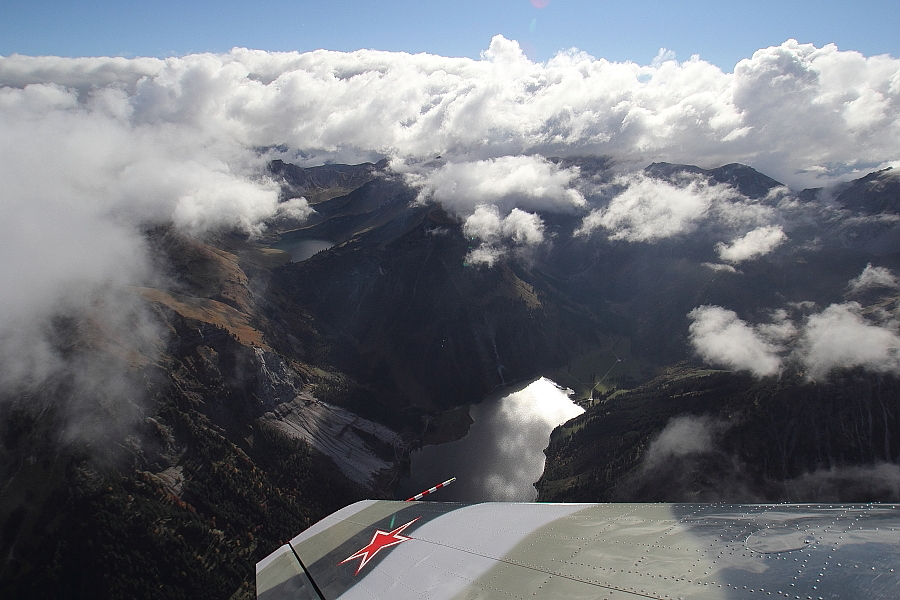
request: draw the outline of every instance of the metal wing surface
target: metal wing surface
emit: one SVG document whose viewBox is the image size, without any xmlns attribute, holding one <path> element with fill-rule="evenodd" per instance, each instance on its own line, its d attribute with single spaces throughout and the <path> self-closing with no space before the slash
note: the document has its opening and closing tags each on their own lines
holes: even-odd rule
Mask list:
<svg viewBox="0 0 900 600">
<path fill-rule="evenodd" d="M 340 510 L 311 527 L 257 565 L 257 592 L 259 600 L 303 599 L 485 599 L 548 598 L 583 599 L 686 598 L 737 599 L 766 597 L 817 600 L 844 598 L 900 598 L 900 507 L 895 505 L 545 504 L 523 503 L 460 504 L 423 502 L 362 501 Z"/>
</svg>

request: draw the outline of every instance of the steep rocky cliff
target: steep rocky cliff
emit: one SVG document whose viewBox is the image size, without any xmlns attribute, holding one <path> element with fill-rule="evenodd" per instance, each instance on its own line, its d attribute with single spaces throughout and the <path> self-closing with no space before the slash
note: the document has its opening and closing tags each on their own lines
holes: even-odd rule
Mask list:
<svg viewBox="0 0 900 600">
<path fill-rule="evenodd" d="M 900 487 L 895 464 L 900 453 L 900 380 L 851 370 L 817 384 L 794 372 L 777 379 L 755 380 L 752 376 L 680 366 L 634 389 L 599 396 L 585 413 L 554 431 L 547 453 L 547 466 L 538 486 L 540 500 L 566 501 L 769 502 L 900 501 Z"/>
</svg>

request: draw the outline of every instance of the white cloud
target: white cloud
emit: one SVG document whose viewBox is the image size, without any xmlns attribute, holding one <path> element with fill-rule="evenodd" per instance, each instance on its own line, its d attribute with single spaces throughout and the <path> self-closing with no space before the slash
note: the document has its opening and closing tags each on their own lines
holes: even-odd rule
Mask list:
<svg viewBox="0 0 900 600">
<path fill-rule="evenodd" d="M 518 244 L 527 244 L 531 245 L 541 243 L 544 239 L 544 226 L 542 220 L 536 215 L 514 208 L 507 217 L 503 220 L 503 235 Z"/>
<path fill-rule="evenodd" d="M 757 51 L 752 57 L 739 62 L 734 71 L 733 100 L 742 110 L 743 122 L 752 129 L 744 142 L 759 143 L 764 139 L 772 145 L 770 151 L 760 150 L 755 166 L 787 182 L 788 165 L 777 166 L 777 162 L 784 159 L 791 163 L 806 162 L 808 170 L 823 169 L 838 156 L 837 162 L 844 165 L 871 164 L 895 159 L 872 159 L 895 144 L 898 111 L 900 107 L 900 86 L 898 82 L 898 60 L 885 55 L 867 58 L 856 52 L 841 52 L 832 44 L 820 48 L 790 40 L 779 46 Z M 791 151 L 798 152 L 792 158 L 786 158 Z M 803 184 L 812 186 L 811 180 Z"/>
<path fill-rule="evenodd" d="M 661 47 L 651 63 L 651 67 L 657 68 L 666 62 L 670 61 L 674 61 L 676 58 L 676 53 L 663 47 Z"/>
<path fill-rule="evenodd" d="M 778 310 L 771 313 L 769 323 L 751 325 L 739 319 L 735 312 L 716 306 L 699 306 L 687 315 L 693 321 L 689 327 L 689 339 L 695 351 L 707 363 L 737 370 L 747 370 L 757 376 L 771 375 L 779 372 L 783 364 L 792 363 L 803 367 L 812 379 L 824 378 L 833 370 L 860 367 L 873 372 L 900 374 L 900 324 L 885 312 L 875 312 L 866 316 L 861 305 L 855 302 L 828 305 L 823 311 L 811 314 L 798 324 L 791 320 L 787 310 Z M 813 309 L 812 305 L 803 302 L 805 309 Z"/>
<path fill-rule="evenodd" d="M 585 198 L 573 186 L 577 179 L 578 168 L 562 168 L 540 156 L 507 156 L 473 161 L 447 162 L 437 167 L 397 161 L 392 162 L 392 169 L 403 174 L 407 182 L 420 189 L 419 202 L 435 200 L 451 213 L 464 218 L 464 234 L 482 240 L 483 244 L 469 253 L 466 259 L 467 263 L 491 266 L 514 246 L 533 246 L 544 241 L 544 223 L 538 215 L 529 211 L 571 212 L 585 206 Z"/>
<path fill-rule="evenodd" d="M 469 238 L 481 240 L 483 243 L 468 253 L 466 261 L 471 264 L 491 266 L 500 258 L 516 247 L 539 245 L 544 239 L 544 224 L 538 215 L 515 208 L 505 217 L 501 217 L 499 210 L 495 205 L 479 205 L 463 224 L 463 233 Z"/>
<path fill-rule="evenodd" d="M 739 238 L 735 239 L 728 245 L 720 242 L 716 247 L 717 253 L 722 260 L 732 263 L 736 263 L 762 256 L 771 252 L 785 241 L 787 237 L 780 225 L 774 225 L 757 228 Z"/>
<path fill-rule="evenodd" d="M 288 199 L 277 206 L 276 213 L 278 217 L 303 221 L 309 217 L 315 211 L 309 204 L 305 197 Z"/>
<path fill-rule="evenodd" d="M 797 335 L 797 328 L 789 318 L 788 312 L 782 308 L 773 312 L 769 316 L 771 322 L 759 324 L 754 327 L 755 331 L 764 339 L 774 344 L 779 345 L 786 344 Z"/>
<path fill-rule="evenodd" d="M 870 262 L 860 275 L 849 282 L 848 287 L 850 293 L 857 293 L 871 289 L 896 289 L 900 286 L 900 282 L 896 276 L 888 269 L 884 267 L 874 267 Z"/>
<path fill-rule="evenodd" d="M 620 189 L 606 207 L 592 210 L 584 219 L 576 234 L 585 235 L 599 229 L 605 229 L 610 239 L 634 242 L 653 242 L 693 232 L 702 224 L 714 224 L 720 228 L 745 230 L 770 220 L 774 209 L 750 201 L 728 185 L 710 185 L 704 177 L 686 173 L 677 176 L 674 182 L 651 177 L 642 172 L 617 177 L 611 187 Z"/>
<path fill-rule="evenodd" d="M 410 169 L 424 190 L 465 220 L 474 216 L 479 205 L 496 207 L 497 221 L 477 234 L 487 245 L 472 251 L 472 260 L 487 263 L 512 249 L 533 247 L 544 235 L 537 211 L 584 211 L 585 200 L 575 186 L 576 171 L 561 168 L 541 157 L 581 154 L 613 155 L 621 164 L 657 160 L 703 164 L 748 163 L 792 186 L 818 185 L 896 160 L 900 152 L 900 60 L 789 42 L 757 52 L 729 74 L 699 59 L 679 63 L 663 52 L 655 67 L 611 62 L 572 50 L 543 63 L 529 62 L 517 44 L 498 35 L 480 60 L 362 50 L 355 52 L 270 53 L 245 49 L 164 59 L 0 57 L 0 177 L 2 181 L 0 278 L 17 284 L 1 290 L 0 339 L 18 341 L 2 351 L 19 348 L 38 365 L 25 378 L 52 371 L 53 356 L 40 357 L 46 316 L 60 311 L 87 310 L 103 291 L 146 281 L 151 276 L 139 230 L 149 223 L 171 222 L 195 234 L 223 227 L 259 233 L 273 217 L 302 218 L 309 208 L 297 199 L 280 206 L 277 187 L 261 175 L 268 157 L 258 149 L 279 146 L 288 160 L 318 164 L 327 159 L 349 162 L 391 156 L 397 164 L 419 165 L 442 154 L 444 166 Z M 673 185 L 634 176 L 625 192 L 584 220 L 583 232 L 602 226 L 618 239 L 651 241 L 692 231 L 708 215 L 740 232 L 773 225 L 767 208 L 737 200 L 727 186 Z"/>
<path fill-rule="evenodd" d="M 507 253 L 505 249 L 500 248 L 486 244 L 481 244 L 468 252 L 465 258 L 466 264 L 480 266 L 493 267 L 495 263 L 501 259 Z"/>
<path fill-rule="evenodd" d="M 738 317 L 736 313 L 718 306 L 705 305 L 692 310 L 688 315 L 693 321 L 689 328 L 690 340 L 695 350 L 706 362 L 736 370 L 746 370 L 757 376 L 777 375 L 781 368 L 780 347 L 764 339 L 762 335 Z"/>
<path fill-rule="evenodd" d="M 270 53 L 240 49 L 221 55 L 202 54 L 162 60 L 107 58 L 79 59 L 13 56 L 0 58 L 0 84 L 18 89 L 28 84 L 52 84 L 79 91 L 82 103 L 99 103 L 135 124 L 180 124 L 203 138 L 211 135 L 249 147 L 282 144 L 312 160 L 354 160 L 382 155 L 427 158 L 437 155 L 469 160 L 523 154 L 609 153 L 623 160 L 664 160 L 710 164 L 746 162 L 795 187 L 806 187 L 871 166 L 895 162 L 900 146 L 900 60 L 885 56 L 865 57 L 830 45 L 820 48 L 790 40 L 779 46 L 763 49 L 738 64 L 733 75 L 698 59 L 678 63 L 664 51 L 653 66 L 609 62 L 575 51 L 563 52 L 545 63 L 529 62 L 516 42 L 495 36 L 481 60 L 371 51 L 351 52 Z"/>
<path fill-rule="evenodd" d="M 738 273 L 737 269 L 731 265 L 718 263 L 704 262 L 700 264 L 717 272 L 725 272 L 734 274 Z"/>
<path fill-rule="evenodd" d="M 91 423 L 124 426 L 140 412 L 142 387 L 128 367 L 135 356 L 151 361 L 160 348 L 162 333 L 142 300 L 129 286 L 152 285 L 156 279 L 141 230 L 148 226 L 169 221 L 194 234 L 221 228 L 258 232 L 279 209 L 277 186 L 259 176 L 265 161 L 224 134 L 192 126 L 189 114 L 182 123 L 147 122 L 148 98 L 139 99 L 142 82 L 165 71 L 165 62 L 115 60 L 105 67 L 102 60 L 34 61 L 49 73 L 60 73 L 68 65 L 75 69 L 59 79 L 67 84 L 31 83 L 22 88 L 0 87 L 0 177 L 5 183 L 0 199 L 0 277 L 13 284 L 0 288 L 0 361 L 5 366 L 0 377 L 0 394 L 6 397 L 31 396 L 38 402 L 54 400 L 54 389 L 67 390 L 57 406 L 70 425 L 69 437 L 92 436 Z M 75 335 L 57 324 L 66 323 L 86 337 L 75 351 L 64 350 Z M 2 77 L 9 75 L 10 62 L 0 58 Z"/>
<path fill-rule="evenodd" d="M 712 451 L 714 447 L 713 437 L 723 428 L 721 423 L 705 417 L 689 416 L 673 417 L 656 438 L 651 442 L 643 461 L 642 468 L 652 468 L 674 457 L 685 456 L 691 454 L 700 454 Z"/>
<path fill-rule="evenodd" d="M 691 231 L 710 208 L 712 201 L 711 187 L 695 179 L 682 187 L 640 174 L 630 176 L 620 178 L 620 183 L 627 185 L 626 189 L 612 200 L 606 208 L 594 210 L 586 217 L 577 233 L 586 234 L 598 228 L 611 230 L 610 238 L 636 242 L 643 241 L 655 241 Z"/>
<path fill-rule="evenodd" d="M 466 236 L 476 238 L 489 242 L 506 239 L 519 244 L 537 244 L 543 241 L 543 223 L 538 216 L 515 208 L 506 217 L 501 218 L 497 207 L 493 205 L 481 205 L 476 208 L 474 213 L 464 221 L 463 231 Z"/>
<path fill-rule="evenodd" d="M 503 224 L 497 207 L 493 205 L 479 205 L 475 210 L 473 214 L 466 219 L 463 229 L 464 234 L 468 237 L 473 238 L 478 238 L 484 240 L 491 240 L 499 238 L 503 228 Z"/>
<path fill-rule="evenodd" d="M 900 374 L 900 336 L 897 332 L 897 323 L 878 325 L 867 322 L 861 315 L 861 306 L 855 302 L 831 305 L 819 314 L 811 315 L 805 327 L 799 350 L 799 357 L 808 369 L 811 377 L 820 378 L 833 369 L 862 366 L 870 371 Z"/>
<path fill-rule="evenodd" d="M 449 162 L 435 169 L 417 169 L 400 163 L 392 165 L 397 171 L 406 171 L 408 182 L 421 188 L 420 199 L 432 198 L 440 203 L 448 210 L 459 215 L 469 215 L 477 205 L 492 204 L 507 213 L 516 207 L 528 210 L 563 211 L 568 212 L 584 206 L 586 202 L 580 192 L 571 187 L 578 175 L 578 169 L 561 169 L 541 156 L 505 156 L 497 158 L 474 161 Z"/>
</svg>

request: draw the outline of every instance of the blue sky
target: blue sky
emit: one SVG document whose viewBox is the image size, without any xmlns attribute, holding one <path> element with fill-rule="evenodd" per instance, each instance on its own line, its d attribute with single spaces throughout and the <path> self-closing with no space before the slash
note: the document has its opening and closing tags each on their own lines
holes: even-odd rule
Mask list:
<svg viewBox="0 0 900 600">
<path fill-rule="evenodd" d="M 496 33 L 519 42 L 531 60 L 544 61 L 561 49 L 576 47 L 598 58 L 649 64 L 662 46 L 674 52 L 680 61 L 696 54 L 730 72 L 735 63 L 760 48 L 776 45 L 790 38 L 820 46 L 833 42 L 842 50 L 857 50 L 866 55 L 889 54 L 900 57 L 900 14 L 895 0 L 867 0 L 853 3 L 821 1 L 774 1 L 740 2 L 697 0 L 692 2 L 635 0 L 627 2 L 572 0 L 462 0 L 435 2 L 402 0 L 325 2 L 304 0 L 249 0 L 124 2 L 120 0 L 44 1 L 3 0 L 0 10 L 0 55 L 121 56 L 177 56 L 200 52 L 224 52 L 235 46 L 274 51 L 307 51 L 320 48 L 347 51 L 363 48 L 477 58 Z"/>
</svg>

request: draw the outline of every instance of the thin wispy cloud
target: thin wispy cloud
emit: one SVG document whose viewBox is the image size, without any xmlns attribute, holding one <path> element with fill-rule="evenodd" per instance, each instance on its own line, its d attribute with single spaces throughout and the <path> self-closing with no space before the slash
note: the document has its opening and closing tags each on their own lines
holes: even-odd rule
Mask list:
<svg viewBox="0 0 900 600">
<path fill-rule="evenodd" d="M 848 284 L 848 290 L 852 293 L 858 293 L 869 290 L 878 290 L 895 289 L 900 288 L 900 279 L 888 269 L 884 267 L 877 267 L 869 263 L 860 275 L 852 280 Z"/>
</svg>

